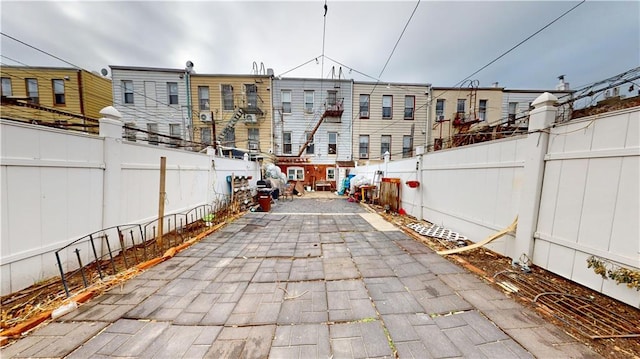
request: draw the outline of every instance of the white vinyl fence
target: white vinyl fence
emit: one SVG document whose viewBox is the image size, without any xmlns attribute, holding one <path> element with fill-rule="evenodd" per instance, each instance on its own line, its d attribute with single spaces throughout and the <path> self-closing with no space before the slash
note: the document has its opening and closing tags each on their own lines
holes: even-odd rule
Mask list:
<svg viewBox="0 0 640 359">
<path fill-rule="evenodd" d="M 55 129 L 0 120 L 0 179 L 1 223 L 0 254 L 1 296 L 24 288 L 44 279 L 59 275 L 53 252 L 76 239 L 100 229 L 122 224 L 145 223 L 158 217 L 160 158 L 166 157 L 166 189 L 165 214 L 181 213 L 202 204 L 210 204 L 229 194 L 227 175 L 252 176 L 252 184 L 259 178 L 258 163 L 217 157 L 212 154 L 206 154 L 122 141 L 122 122 L 112 119 L 101 119 L 100 137 Z"/>
<path fill-rule="evenodd" d="M 385 164 L 357 167 L 355 173 L 372 177 L 375 170 L 383 170 L 385 177 L 402 178 L 401 206 L 411 215 L 460 233 L 474 241 L 479 241 L 508 226 L 518 216 L 518 228 L 515 235 L 507 235 L 489 244 L 490 249 L 517 260 L 528 257 L 534 264 L 640 309 L 640 291 L 601 277 L 587 267 L 587 259 L 593 255 L 615 267 L 619 266 L 636 271 L 640 270 L 640 107 L 602 114 L 562 124 L 554 124 L 556 99 L 551 94 L 543 94 L 534 103 L 528 135 L 429 153 L 410 160 L 393 161 Z M 418 178 L 421 187 L 413 189 L 404 184 L 406 180 Z"/>
</svg>

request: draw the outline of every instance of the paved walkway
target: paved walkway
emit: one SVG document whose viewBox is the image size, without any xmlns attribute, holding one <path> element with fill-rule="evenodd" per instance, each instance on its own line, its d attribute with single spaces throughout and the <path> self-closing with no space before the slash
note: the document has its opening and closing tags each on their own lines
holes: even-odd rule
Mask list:
<svg viewBox="0 0 640 359">
<path fill-rule="evenodd" d="M 380 217 L 345 199 L 313 198 L 309 196 L 279 203 L 268 213 L 250 213 L 168 260 L 25 337 L 0 352 L 2 358 L 25 357 L 112 358 L 116 357 L 217 358 L 367 358 L 393 357 L 395 350 L 399 358 L 525 358 L 598 357 L 597 355 L 530 311 L 387 223 Z"/>
</svg>

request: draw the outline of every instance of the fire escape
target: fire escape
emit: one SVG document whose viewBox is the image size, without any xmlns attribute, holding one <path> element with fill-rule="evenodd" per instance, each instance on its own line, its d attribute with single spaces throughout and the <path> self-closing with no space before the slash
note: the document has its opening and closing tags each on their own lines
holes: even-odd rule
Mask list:
<svg viewBox="0 0 640 359">
<path fill-rule="evenodd" d="M 233 101 L 235 110 L 233 115 L 227 122 L 225 126 L 216 137 L 217 141 L 224 144 L 225 137 L 233 131 L 238 122 L 243 121 L 247 126 L 258 125 L 258 118 L 264 117 L 265 113 L 261 108 L 259 104 L 264 102 L 258 94 L 258 88 L 256 84 L 245 84 L 243 94 L 239 95 L 233 97 Z M 250 151 L 259 151 L 259 139 L 248 139 L 248 147 Z M 255 80 L 258 82 L 262 80 Z"/>
</svg>

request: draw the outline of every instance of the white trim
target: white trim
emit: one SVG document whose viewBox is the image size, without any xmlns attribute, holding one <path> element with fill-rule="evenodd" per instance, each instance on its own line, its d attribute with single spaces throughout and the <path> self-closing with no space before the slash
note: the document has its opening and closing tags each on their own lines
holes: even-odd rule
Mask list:
<svg viewBox="0 0 640 359">
<path fill-rule="evenodd" d="M 619 157 L 640 156 L 640 147 L 633 147 L 629 148 L 614 149 L 598 150 L 594 150 L 570 152 L 548 153 L 550 154 L 545 155 L 545 161 L 580 159 L 603 158 Z"/>
<path fill-rule="evenodd" d="M 101 169 L 105 169 L 105 164 L 100 162 L 87 162 L 59 160 L 50 160 L 30 159 L 8 158 L 2 158 L 0 161 L 0 166 L 27 167 L 45 167 L 68 168 L 84 168 Z"/>
<path fill-rule="evenodd" d="M 553 244 L 588 254 L 592 254 L 621 264 L 635 268 L 639 268 L 638 258 L 633 258 L 621 256 L 615 253 L 589 247 L 579 243 L 573 242 L 547 234 L 538 232 L 534 232 L 534 240 L 541 240 Z"/>
<path fill-rule="evenodd" d="M 431 171 L 438 170 L 447 170 L 470 169 L 478 169 L 501 168 L 524 168 L 524 161 L 514 161 L 510 162 L 503 162 L 481 163 L 472 164 L 474 163 L 465 164 L 445 165 L 426 166 L 422 169 Z"/>
</svg>

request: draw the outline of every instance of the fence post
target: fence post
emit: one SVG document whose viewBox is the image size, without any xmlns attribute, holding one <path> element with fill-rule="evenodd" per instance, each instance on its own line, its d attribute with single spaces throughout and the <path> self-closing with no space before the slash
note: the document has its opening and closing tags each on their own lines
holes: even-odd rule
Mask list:
<svg viewBox="0 0 640 359">
<path fill-rule="evenodd" d="M 524 178 L 518 214 L 518 222 L 515 240 L 511 249 L 507 251 L 515 263 L 524 253 L 529 259 L 533 258 L 534 235 L 537 225 L 545 164 L 544 160 L 548 147 L 549 136 L 548 129 L 555 120 L 557 111 L 557 98 L 552 94 L 545 92 L 535 99 L 532 105 L 534 109 L 530 112 L 529 121 L 529 133 L 525 144 Z"/>
<path fill-rule="evenodd" d="M 103 157 L 105 167 L 103 179 L 103 199 L 102 229 L 121 224 L 120 217 L 119 204 L 121 196 L 120 192 L 121 174 L 122 130 L 123 126 L 121 114 L 112 106 L 108 106 L 99 111 L 103 117 L 99 119 L 99 135 L 104 141 Z"/>
</svg>

